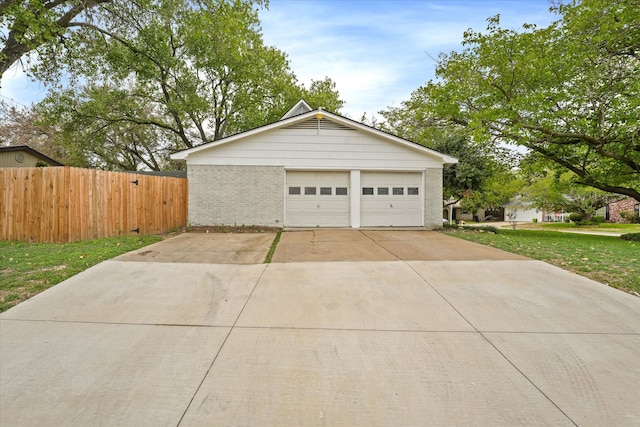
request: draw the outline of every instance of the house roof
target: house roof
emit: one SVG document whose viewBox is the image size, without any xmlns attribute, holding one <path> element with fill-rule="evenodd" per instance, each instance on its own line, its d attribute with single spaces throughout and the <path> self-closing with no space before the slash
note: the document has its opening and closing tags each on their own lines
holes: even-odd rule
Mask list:
<svg viewBox="0 0 640 427">
<path fill-rule="evenodd" d="M 63 164 L 51 158 L 28 146 L 10 146 L 6 147 L 0 147 L 0 152 L 26 152 L 35 157 L 53 166 L 64 166 Z"/>
<path fill-rule="evenodd" d="M 458 159 L 428 148 L 414 142 L 401 138 L 331 112 L 326 111 L 321 108 L 300 113 L 300 111 L 312 108 L 303 100 L 301 100 L 285 114 L 281 120 L 267 125 L 244 132 L 229 136 L 222 139 L 177 152 L 171 155 L 172 160 L 185 160 L 191 155 L 199 152 L 247 138 L 265 132 L 282 128 L 311 119 L 315 118 L 319 120 L 325 119 L 384 139 L 389 141 L 415 150 L 424 154 L 442 159 L 442 164 L 453 164 L 458 163 Z"/>
<path fill-rule="evenodd" d="M 314 109 L 303 99 L 301 99 L 289 110 L 285 114 L 280 120 L 284 120 L 297 115 L 306 113 Z"/>
</svg>

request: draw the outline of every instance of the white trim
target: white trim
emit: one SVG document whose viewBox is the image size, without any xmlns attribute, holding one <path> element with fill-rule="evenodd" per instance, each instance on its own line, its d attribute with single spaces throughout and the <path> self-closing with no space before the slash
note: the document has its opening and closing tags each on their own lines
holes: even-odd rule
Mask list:
<svg viewBox="0 0 640 427">
<path fill-rule="evenodd" d="M 426 172 L 424 169 L 421 174 L 421 183 L 422 187 L 421 192 L 421 226 L 425 228 L 425 217 L 426 193 Z"/>
<path fill-rule="evenodd" d="M 395 168 L 373 167 L 364 167 L 356 169 L 365 172 L 374 171 L 385 172 L 414 172 L 419 173 L 425 171 L 425 168 L 401 168 L 393 167 Z M 343 171 L 350 171 L 355 169 L 350 168 L 322 167 L 300 167 L 284 166 L 285 171 L 334 171 L 338 172 Z"/>
<path fill-rule="evenodd" d="M 361 222 L 360 218 L 361 208 L 360 198 L 361 170 L 350 170 L 350 223 L 352 228 L 360 228 Z"/>
<path fill-rule="evenodd" d="M 299 100 L 294 106 L 287 111 L 280 120 L 284 120 L 289 118 L 295 116 L 294 112 L 301 106 L 303 107 L 305 113 L 313 110 L 313 108 L 303 99 Z"/>
<path fill-rule="evenodd" d="M 282 226 L 285 227 L 288 221 L 287 214 L 287 197 L 288 193 L 287 178 L 287 171 L 285 168 L 283 175 L 283 219 Z"/>
</svg>

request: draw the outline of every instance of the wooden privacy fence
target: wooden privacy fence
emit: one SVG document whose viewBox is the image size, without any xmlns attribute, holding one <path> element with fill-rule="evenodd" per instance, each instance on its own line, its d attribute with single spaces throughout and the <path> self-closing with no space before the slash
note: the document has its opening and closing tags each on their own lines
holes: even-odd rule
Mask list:
<svg viewBox="0 0 640 427">
<path fill-rule="evenodd" d="M 67 167 L 46 167 L 42 168 L 0 168 L 0 240 L 16 240 L 36 242 L 71 242 L 112 236 L 163 233 L 177 227 L 185 226 L 187 222 L 187 179 L 181 178 L 163 177 L 131 173 L 115 172 Z"/>
</svg>

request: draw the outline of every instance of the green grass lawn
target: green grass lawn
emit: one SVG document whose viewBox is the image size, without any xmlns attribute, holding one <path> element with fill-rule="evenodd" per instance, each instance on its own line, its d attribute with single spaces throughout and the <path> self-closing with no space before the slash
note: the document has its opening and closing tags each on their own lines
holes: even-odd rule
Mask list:
<svg viewBox="0 0 640 427">
<path fill-rule="evenodd" d="M 449 235 L 490 246 L 543 261 L 557 266 L 627 292 L 640 294 L 640 242 L 625 241 L 618 237 L 567 233 L 553 231 L 511 230 L 501 229 L 497 234 L 479 231 L 458 229 L 444 231 Z"/>
<path fill-rule="evenodd" d="M 59 244 L 48 244 L 0 241 L 0 313 L 44 290 L 100 262 L 153 243 L 163 239 L 157 236 L 127 236 L 125 237 L 107 238 L 75 243 Z"/>
<path fill-rule="evenodd" d="M 600 231 L 608 231 L 624 233 L 631 233 L 640 232 L 640 224 L 614 223 L 603 223 L 596 225 L 578 226 L 574 223 L 569 223 L 558 222 L 554 223 L 545 223 L 531 224 L 537 226 L 543 229 L 560 229 L 577 230 Z"/>
</svg>

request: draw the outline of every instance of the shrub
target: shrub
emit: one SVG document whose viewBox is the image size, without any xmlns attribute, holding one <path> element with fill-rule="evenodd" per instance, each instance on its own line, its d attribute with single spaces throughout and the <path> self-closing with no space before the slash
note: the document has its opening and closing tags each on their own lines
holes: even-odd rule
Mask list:
<svg viewBox="0 0 640 427">
<path fill-rule="evenodd" d="M 629 234 L 624 234 L 620 236 L 621 239 L 629 241 L 636 241 L 640 242 L 640 233 L 627 233 Z"/>
<path fill-rule="evenodd" d="M 492 226 L 483 226 L 479 227 L 476 227 L 477 230 L 479 228 L 480 231 L 489 232 L 495 234 L 499 233 L 498 232 L 498 230 L 496 227 Z"/>
<path fill-rule="evenodd" d="M 463 225 L 458 227 L 458 230 L 462 230 L 466 232 L 469 231 L 469 232 L 480 233 L 486 232 L 496 234 L 498 233 L 498 229 L 496 227 L 492 226 L 471 226 Z"/>
<path fill-rule="evenodd" d="M 532 222 L 535 223 L 539 222 L 538 221 L 538 219 L 536 218 L 532 218 Z"/>
<path fill-rule="evenodd" d="M 637 214 L 633 212 L 623 211 L 624 212 L 620 212 L 620 216 L 624 219 L 629 221 L 631 223 L 640 224 L 640 216 Z"/>
<path fill-rule="evenodd" d="M 583 218 L 582 214 L 578 213 L 571 213 L 569 216 L 570 221 L 577 223 L 581 222 L 583 219 Z"/>
<path fill-rule="evenodd" d="M 595 224 L 600 224 L 605 222 L 605 218 L 601 216 L 595 216 L 591 218 L 591 222 Z"/>
</svg>

